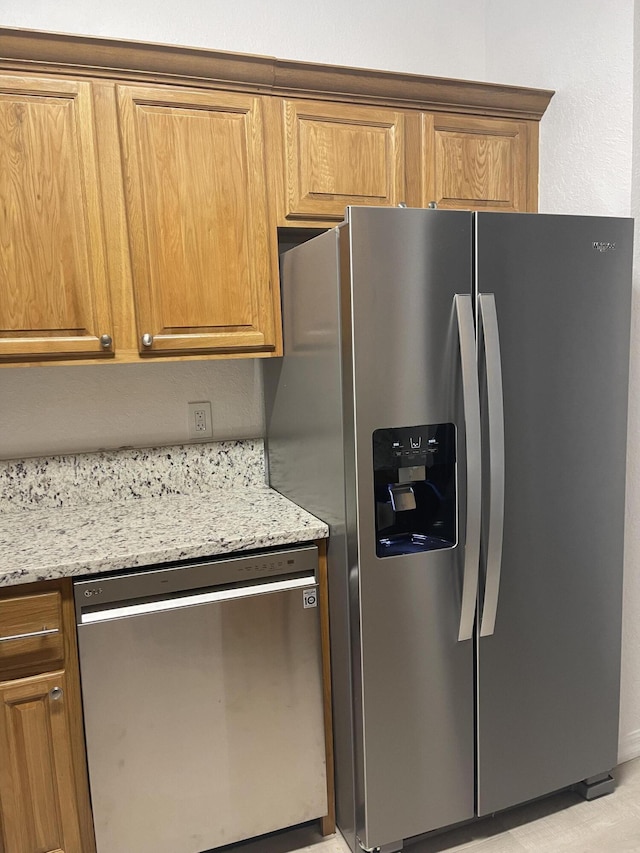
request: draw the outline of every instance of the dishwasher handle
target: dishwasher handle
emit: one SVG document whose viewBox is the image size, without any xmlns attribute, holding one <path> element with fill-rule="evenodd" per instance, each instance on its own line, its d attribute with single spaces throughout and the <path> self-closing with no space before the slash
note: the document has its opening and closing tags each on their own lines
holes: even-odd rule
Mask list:
<svg viewBox="0 0 640 853">
<path fill-rule="evenodd" d="M 174 595 L 151 601 L 133 601 L 105 603 L 104 606 L 92 607 L 88 605 L 86 609 L 81 609 L 79 625 L 93 624 L 126 617 L 137 616 L 221 602 L 267 594 L 272 594 L 297 589 L 303 590 L 304 607 L 315 607 L 317 603 L 317 589 L 318 585 L 315 574 L 306 574 L 299 577 L 272 580 L 243 586 L 220 589 L 211 589 L 178 595 Z"/>
</svg>

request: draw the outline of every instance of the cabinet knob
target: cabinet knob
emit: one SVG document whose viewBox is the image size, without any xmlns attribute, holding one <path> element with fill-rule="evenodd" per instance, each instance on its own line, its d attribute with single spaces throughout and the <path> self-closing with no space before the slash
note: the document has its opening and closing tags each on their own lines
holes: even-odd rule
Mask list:
<svg viewBox="0 0 640 853">
<path fill-rule="evenodd" d="M 430 201 L 427 206 L 428 209 L 437 209 L 437 202 L 433 201 Z"/>
<path fill-rule="evenodd" d="M 141 339 L 142 341 L 142 345 L 147 348 L 152 346 L 153 341 L 153 337 L 150 333 L 147 333 L 143 334 Z"/>
<path fill-rule="evenodd" d="M 100 338 L 100 343 L 102 347 L 106 349 L 111 347 L 113 340 L 111 336 L 107 334 L 103 334 Z"/>
<path fill-rule="evenodd" d="M 49 695 L 50 699 L 55 701 L 61 699 L 63 695 L 63 689 L 56 686 L 50 690 Z"/>
</svg>

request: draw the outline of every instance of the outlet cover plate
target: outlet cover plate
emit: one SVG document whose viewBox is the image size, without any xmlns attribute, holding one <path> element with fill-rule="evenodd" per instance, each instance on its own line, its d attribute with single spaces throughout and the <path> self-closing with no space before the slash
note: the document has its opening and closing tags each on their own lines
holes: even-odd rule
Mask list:
<svg viewBox="0 0 640 853">
<path fill-rule="evenodd" d="M 191 440 L 207 440 L 213 438 L 212 423 L 212 416 L 211 403 L 208 401 L 188 402 L 188 418 L 189 436 Z"/>
</svg>

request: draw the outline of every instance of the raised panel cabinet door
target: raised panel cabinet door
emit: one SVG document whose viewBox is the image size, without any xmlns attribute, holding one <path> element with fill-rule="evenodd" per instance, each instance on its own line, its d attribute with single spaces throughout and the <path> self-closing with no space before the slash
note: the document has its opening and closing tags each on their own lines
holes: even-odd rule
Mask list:
<svg viewBox="0 0 640 853">
<path fill-rule="evenodd" d="M 114 348 L 105 257 L 101 196 L 97 169 L 91 84 L 87 82 L 9 76 L 0 76 L 0 360 L 113 355 Z"/>
<path fill-rule="evenodd" d="M 439 208 L 492 210 L 513 212 L 520 211 L 535 211 L 537 207 L 537 125 L 532 128 L 532 123 L 489 118 L 442 114 L 422 114 L 423 158 L 423 206 L 435 200 Z"/>
<path fill-rule="evenodd" d="M 278 220 L 280 225 L 300 224 L 302 220 L 335 222 L 344 219 L 346 205 L 394 206 L 405 200 L 405 158 L 404 115 L 391 109 L 310 101 L 282 100 L 281 105 L 281 125 L 284 129 L 284 185 L 281 189 Z"/>
<path fill-rule="evenodd" d="M 269 240 L 261 99 L 248 95 L 155 87 L 121 86 L 117 87 L 138 339 L 141 354 L 186 352 L 235 351 L 273 352 L 277 346 L 276 322 L 278 300 L 276 251 Z"/>
<path fill-rule="evenodd" d="M 83 853 L 76 802 L 67 706 L 66 701 L 67 686 L 64 671 L 0 684 L 0 833 L 0 847 L 4 853 Z"/>
</svg>

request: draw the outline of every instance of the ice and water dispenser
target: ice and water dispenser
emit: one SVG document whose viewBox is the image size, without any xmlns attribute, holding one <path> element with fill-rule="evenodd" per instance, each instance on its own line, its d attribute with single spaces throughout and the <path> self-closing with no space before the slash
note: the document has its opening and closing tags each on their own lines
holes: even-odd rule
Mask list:
<svg viewBox="0 0 640 853">
<path fill-rule="evenodd" d="M 376 552 L 378 557 L 384 557 L 450 548 L 456 544 L 456 473 L 455 426 L 451 423 L 380 429 L 373 432 L 373 457 L 376 512 Z"/>
</svg>

